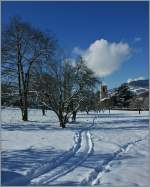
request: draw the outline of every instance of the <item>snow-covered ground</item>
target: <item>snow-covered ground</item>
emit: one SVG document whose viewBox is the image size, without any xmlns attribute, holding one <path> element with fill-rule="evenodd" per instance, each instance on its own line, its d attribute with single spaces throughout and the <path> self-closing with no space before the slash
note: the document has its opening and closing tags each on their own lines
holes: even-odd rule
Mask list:
<svg viewBox="0 0 150 187">
<path fill-rule="evenodd" d="M 110 116 L 107 111 L 99 114 L 92 112 L 88 115 L 85 113 L 79 113 L 77 116 L 77 123 L 68 123 L 65 129 L 60 128 L 56 115 L 51 111 L 47 111 L 46 116 L 43 117 L 41 110 L 29 109 L 29 122 L 22 122 L 21 117 L 20 110 L 16 108 L 6 108 L 1 110 L 2 124 L 1 140 L 2 158 L 2 185 L 42 185 L 62 186 L 84 185 L 121 186 L 145 186 L 149 184 L 148 152 L 148 112 L 144 112 L 140 115 L 135 111 L 111 111 Z"/>
</svg>

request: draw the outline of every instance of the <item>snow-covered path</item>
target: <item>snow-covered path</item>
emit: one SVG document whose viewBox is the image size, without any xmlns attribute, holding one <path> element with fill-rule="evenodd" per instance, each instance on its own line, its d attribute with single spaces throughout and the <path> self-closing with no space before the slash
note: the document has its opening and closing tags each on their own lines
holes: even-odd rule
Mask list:
<svg viewBox="0 0 150 187">
<path fill-rule="evenodd" d="M 137 112 L 119 111 L 112 111 L 110 115 L 107 112 L 103 114 L 97 114 L 93 112 L 88 115 L 84 113 L 79 113 L 77 117 L 77 123 L 73 123 L 67 124 L 67 129 L 61 129 L 58 125 L 57 117 L 52 112 L 48 111 L 45 117 L 41 117 L 41 111 L 37 110 L 30 110 L 30 122 L 22 122 L 18 115 L 19 111 L 18 109 L 4 109 L 2 113 L 2 185 L 55 185 L 59 186 L 62 185 L 66 186 L 70 185 L 99 185 L 101 184 L 106 186 L 123 185 L 137 185 L 142 186 L 148 184 L 148 112 L 143 112 L 139 116 Z"/>
<path fill-rule="evenodd" d="M 87 158 L 90 153 L 92 153 L 93 146 L 90 133 L 88 132 L 90 131 L 86 131 L 82 133 L 81 142 L 81 144 L 79 150 L 77 150 L 77 152 L 68 159 L 60 164 L 61 165 L 57 167 L 53 170 L 32 180 L 31 183 L 31 184 L 35 185 L 33 184 L 39 185 L 37 184 L 46 185 L 51 184 L 51 182 L 57 179 L 62 176 L 66 175 L 67 174 L 73 170 Z"/>
</svg>

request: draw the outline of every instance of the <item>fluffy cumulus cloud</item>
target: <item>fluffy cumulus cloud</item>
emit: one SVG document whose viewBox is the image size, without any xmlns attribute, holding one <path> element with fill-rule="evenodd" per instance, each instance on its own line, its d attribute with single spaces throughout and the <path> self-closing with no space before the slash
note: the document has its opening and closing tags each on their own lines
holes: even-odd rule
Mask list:
<svg viewBox="0 0 150 187">
<path fill-rule="evenodd" d="M 127 83 L 129 83 L 133 81 L 141 80 L 145 80 L 145 78 L 141 76 L 140 77 L 134 78 L 129 78 L 127 81 Z"/>
<path fill-rule="evenodd" d="M 88 67 L 92 69 L 95 73 L 96 75 L 100 77 L 104 77 L 109 75 L 113 73 L 114 71 L 118 70 L 121 64 L 126 61 L 130 54 L 130 48 L 128 44 L 126 43 L 120 42 L 118 43 L 114 42 L 112 43 L 104 39 L 96 40 L 96 41 L 90 45 L 88 49 L 84 50 L 81 49 L 76 47 L 74 50 L 75 53 L 83 56 Z"/>
</svg>

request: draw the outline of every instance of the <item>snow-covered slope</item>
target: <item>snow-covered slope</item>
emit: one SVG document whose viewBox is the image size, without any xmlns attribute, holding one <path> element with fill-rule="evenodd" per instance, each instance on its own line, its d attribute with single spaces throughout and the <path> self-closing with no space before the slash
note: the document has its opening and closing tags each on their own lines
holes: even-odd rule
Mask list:
<svg viewBox="0 0 150 187">
<path fill-rule="evenodd" d="M 135 81 L 131 81 L 127 84 L 130 86 L 137 87 L 147 88 L 148 90 L 149 86 L 149 80 L 137 80 Z"/>
<path fill-rule="evenodd" d="M 139 95 L 145 92 L 148 92 L 150 90 L 148 88 L 138 87 L 133 86 L 129 86 L 130 91 L 134 92 L 136 95 Z"/>
<path fill-rule="evenodd" d="M 148 93 L 149 91 L 149 80 L 138 80 L 136 81 L 132 81 L 128 83 L 129 89 L 138 96 L 139 95 L 143 94 L 144 93 Z"/>
<path fill-rule="evenodd" d="M 125 83 L 123 84 L 128 86 L 130 91 L 134 93 L 134 94 L 138 96 L 139 95 L 144 93 L 148 93 L 149 91 L 149 80 L 139 80 L 135 81 L 132 81 L 128 83 Z M 114 88 L 109 90 L 109 95 L 114 96 L 117 94 L 117 89 L 119 88 Z"/>
<path fill-rule="evenodd" d="M 29 122 L 22 122 L 20 118 L 20 113 L 19 109 L 6 108 L 2 110 L 2 165 L 2 185 L 34 185 L 55 185 L 59 186 L 90 185 L 117 186 L 118 185 L 129 186 L 133 185 L 140 186 L 148 186 L 148 112 L 144 112 L 140 115 L 134 111 L 111 111 L 111 115 L 107 112 L 98 114 L 92 111 L 89 115 L 80 112 L 77 116 L 77 122 L 68 124 L 66 129 L 60 129 L 56 115 L 48 110 L 46 116 L 42 117 L 42 111 L 33 109 L 29 111 Z"/>
</svg>

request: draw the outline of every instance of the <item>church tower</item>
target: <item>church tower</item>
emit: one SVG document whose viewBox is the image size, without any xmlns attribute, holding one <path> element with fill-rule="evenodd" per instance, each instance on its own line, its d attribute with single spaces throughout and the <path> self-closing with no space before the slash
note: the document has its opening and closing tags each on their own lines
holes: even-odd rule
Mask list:
<svg viewBox="0 0 150 187">
<path fill-rule="evenodd" d="M 107 85 L 101 85 L 100 90 L 100 100 L 101 100 L 108 97 L 108 92 Z"/>
</svg>

